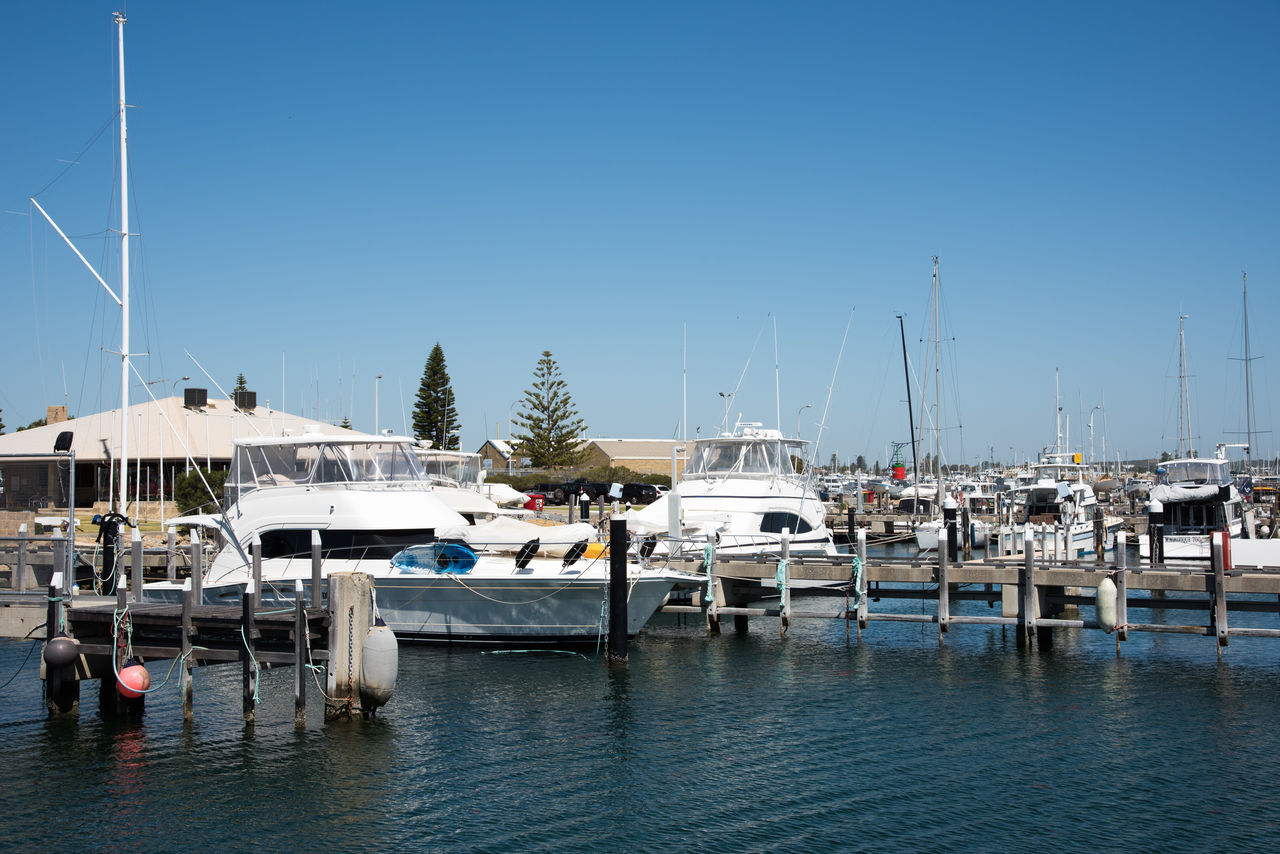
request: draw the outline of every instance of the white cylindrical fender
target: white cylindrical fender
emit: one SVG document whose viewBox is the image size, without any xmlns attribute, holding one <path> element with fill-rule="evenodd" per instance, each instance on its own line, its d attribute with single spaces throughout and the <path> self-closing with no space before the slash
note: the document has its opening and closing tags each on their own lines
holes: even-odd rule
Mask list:
<svg viewBox="0 0 1280 854">
<path fill-rule="evenodd" d="M 360 697 L 363 709 L 368 712 L 386 704 L 394 691 L 398 670 L 398 644 L 394 634 L 379 617 L 365 639 L 361 661 L 361 674 Z"/>
<path fill-rule="evenodd" d="M 1112 632 L 1116 626 L 1117 606 L 1117 589 L 1115 583 L 1110 577 L 1106 577 L 1098 584 L 1096 592 L 1096 619 L 1101 628 L 1108 633 Z"/>
</svg>

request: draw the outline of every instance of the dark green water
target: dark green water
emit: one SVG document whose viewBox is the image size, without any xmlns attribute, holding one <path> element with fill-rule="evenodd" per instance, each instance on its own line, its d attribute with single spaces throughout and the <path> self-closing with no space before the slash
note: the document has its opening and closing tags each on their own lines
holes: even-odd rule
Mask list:
<svg viewBox="0 0 1280 854">
<path fill-rule="evenodd" d="M 266 673 L 257 725 L 247 730 L 239 719 L 239 670 L 207 667 L 196 675 L 196 723 L 184 729 L 175 682 L 151 698 L 141 723 L 104 722 L 97 714 L 95 683 L 86 683 L 79 721 L 45 720 L 34 654 L 12 684 L 0 690 L 0 802 L 5 850 L 646 851 L 959 851 L 1085 849 L 1140 851 L 1256 851 L 1277 849 L 1280 801 L 1273 784 L 1280 702 L 1280 641 L 1234 640 L 1220 664 L 1210 638 L 1137 635 L 1117 658 L 1112 637 L 1060 630 L 1052 653 L 1017 651 L 1012 629 L 957 626 L 938 649 L 936 627 L 878 622 L 847 646 L 843 622 L 802 621 L 780 640 L 777 620 L 755 619 L 748 635 L 705 636 L 701 626 L 662 616 L 639 639 L 624 667 L 578 656 L 402 647 L 399 691 L 376 722 L 323 725 L 316 690 L 306 730 L 294 730 L 291 669 Z M 0 682 L 18 670 L 31 644 L 0 641 Z M 818 600 L 834 612 L 844 601 Z"/>
</svg>

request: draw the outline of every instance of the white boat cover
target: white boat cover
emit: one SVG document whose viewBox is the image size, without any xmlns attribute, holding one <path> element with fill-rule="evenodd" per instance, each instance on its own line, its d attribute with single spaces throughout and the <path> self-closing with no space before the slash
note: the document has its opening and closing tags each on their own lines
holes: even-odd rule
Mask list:
<svg viewBox="0 0 1280 854">
<path fill-rule="evenodd" d="M 485 482 L 480 485 L 481 494 L 500 506 L 508 507 L 513 506 L 520 507 L 529 500 L 529 496 L 504 483 L 493 483 Z"/>
<path fill-rule="evenodd" d="M 1150 491 L 1150 497 L 1163 503 L 1188 501 L 1209 499 L 1217 496 L 1219 492 L 1219 486 L 1210 484 L 1196 487 L 1183 487 L 1164 484 L 1160 484 L 1152 487 Z"/>
</svg>

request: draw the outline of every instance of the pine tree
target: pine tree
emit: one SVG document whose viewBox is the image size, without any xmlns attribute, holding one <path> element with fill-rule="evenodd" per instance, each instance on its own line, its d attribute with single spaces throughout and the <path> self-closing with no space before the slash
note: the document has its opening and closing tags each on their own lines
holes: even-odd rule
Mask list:
<svg viewBox="0 0 1280 854">
<path fill-rule="evenodd" d="M 455 398 L 441 345 L 437 342 L 429 354 L 414 405 L 413 423 L 414 435 L 416 439 L 429 439 L 433 447 L 446 450 L 457 450 L 460 446 L 458 421 Z"/>
<path fill-rule="evenodd" d="M 339 425 L 337 425 L 345 429 L 352 429 L 351 423 L 348 417 L 344 415 Z"/>
<path fill-rule="evenodd" d="M 525 397 L 519 412 L 513 420 L 512 439 L 518 444 L 522 456 L 528 457 L 534 467 L 568 466 L 582 462 L 585 453 L 577 447 L 586 428 L 585 422 L 579 417 L 551 352 L 544 350 L 535 369 L 533 385 L 524 392 Z"/>
<path fill-rule="evenodd" d="M 233 389 L 233 394 L 236 392 L 242 392 L 247 391 L 247 383 L 244 373 L 238 374 L 236 385 Z"/>
</svg>

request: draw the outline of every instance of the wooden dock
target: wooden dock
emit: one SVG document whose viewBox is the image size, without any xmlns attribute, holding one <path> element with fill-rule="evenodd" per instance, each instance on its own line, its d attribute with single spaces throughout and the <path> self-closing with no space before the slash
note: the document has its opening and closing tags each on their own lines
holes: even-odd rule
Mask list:
<svg viewBox="0 0 1280 854">
<path fill-rule="evenodd" d="M 856 552 L 849 556 L 792 558 L 782 561 L 767 558 L 714 560 L 710 567 L 694 557 L 683 561 L 683 569 L 706 576 L 707 583 L 691 595 L 689 604 L 667 604 L 665 613 L 702 613 L 709 632 L 719 632 L 721 619 L 732 615 L 737 630 L 746 632 L 749 617 L 778 617 L 784 634 L 794 618 L 837 619 L 858 627 L 858 636 L 875 621 L 937 624 L 939 645 L 954 625 L 1000 625 L 1016 627 L 1019 647 L 1051 648 L 1054 629 L 1095 629 L 1115 634 L 1118 646 L 1135 631 L 1195 634 L 1217 638 L 1219 655 L 1233 637 L 1280 638 L 1280 620 L 1275 628 L 1231 627 L 1229 619 L 1231 612 L 1262 612 L 1280 616 L 1280 569 L 1230 567 L 1224 564 L 1221 545 L 1214 543 L 1212 560 L 1203 564 L 1126 566 L 1123 534 L 1112 562 L 1047 560 L 1033 549 L 1019 556 L 951 562 L 945 548 L 925 558 L 867 560 L 865 533 L 859 534 Z M 1066 619 L 1068 606 L 1095 606 L 1105 578 L 1115 586 L 1113 622 L 1101 625 L 1097 619 Z M 1183 624 L 1130 623 L 1128 611 L 1151 608 L 1202 614 L 1203 622 Z M 836 614 L 793 607 L 791 595 L 798 591 L 848 597 L 849 606 Z M 911 599 L 933 604 L 932 613 L 874 612 L 869 606 L 880 599 Z M 976 601 L 1001 606 L 999 615 L 952 614 L 952 601 Z M 766 590 L 780 599 L 778 607 L 754 607 Z M 1169 593 L 1197 595 L 1167 597 Z"/>
</svg>

